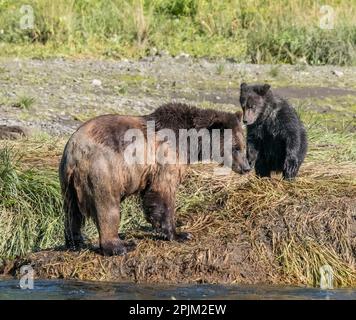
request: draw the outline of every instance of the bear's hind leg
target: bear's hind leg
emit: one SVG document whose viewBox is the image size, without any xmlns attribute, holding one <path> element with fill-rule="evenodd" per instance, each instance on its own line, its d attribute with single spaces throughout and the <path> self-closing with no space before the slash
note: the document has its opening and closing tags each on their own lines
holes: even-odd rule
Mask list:
<svg viewBox="0 0 356 320">
<path fill-rule="evenodd" d="M 95 221 L 99 232 L 99 237 L 100 247 L 102 254 L 106 256 L 119 255 L 124 255 L 128 252 L 128 247 L 126 246 L 124 241 L 120 239 L 118 234 L 119 230 L 120 216 L 119 210 L 120 210 L 119 204 L 115 205 L 109 206 L 108 205 L 102 206 L 97 207 L 96 217 Z"/>
<path fill-rule="evenodd" d="M 84 244 L 84 240 L 81 231 L 82 227 L 84 226 L 85 218 L 79 211 L 75 211 L 70 213 L 66 213 L 65 218 L 65 244 L 67 249 L 73 250 L 77 250 L 82 248 Z"/>
<path fill-rule="evenodd" d="M 78 250 L 82 248 L 84 244 L 84 242 L 81 230 L 85 223 L 85 216 L 81 212 L 78 203 L 77 195 L 71 181 L 69 185 L 66 189 L 64 196 L 64 207 L 65 219 L 64 223 L 65 229 L 65 245 L 67 249 L 74 250 Z"/>
</svg>

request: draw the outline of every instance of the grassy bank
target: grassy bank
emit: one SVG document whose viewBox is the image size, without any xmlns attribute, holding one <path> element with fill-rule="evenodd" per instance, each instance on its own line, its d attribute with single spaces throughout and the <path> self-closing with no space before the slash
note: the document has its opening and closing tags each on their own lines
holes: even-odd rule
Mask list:
<svg viewBox="0 0 356 320">
<path fill-rule="evenodd" d="M 354 126 L 344 124 L 354 120 L 351 115 L 333 116 L 331 121 L 329 114 L 299 110 L 309 132 L 310 142 L 309 154 L 298 179 L 293 183 L 283 182 L 277 176 L 273 179 L 258 179 L 251 175 L 242 177 L 237 175 L 218 177 L 212 175 L 212 166 L 193 166 L 189 171 L 189 175 L 180 189 L 177 202 L 177 220 L 182 229 L 193 233 L 194 239 L 188 243 L 171 243 L 155 239 L 143 217 L 138 200 L 134 198 L 128 199 L 124 204 L 120 231 L 126 239 L 132 239 L 138 243 L 138 248 L 126 257 L 103 257 L 93 252 L 97 243 L 97 233 L 92 223 L 87 224 L 85 231 L 89 245 L 88 250 L 74 253 L 61 251 L 60 247 L 63 243 L 63 219 L 56 168 L 65 140 L 41 135 L 25 140 L 1 142 L 0 161 L 0 236 L 0 255 L 6 262 L 1 269 L 6 273 L 15 274 L 21 264 L 30 263 L 34 266 L 37 276 L 43 278 L 69 278 L 93 280 L 153 282 L 268 283 L 318 285 L 320 277 L 319 268 L 327 263 L 335 271 L 335 286 L 356 286 L 355 252 L 356 152 Z"/>
<path fill-rule="evenodd" d="M 225 1 L 211 0 L 99 0 L 60 0 L 56 1 L 42 0 L 19 1 L 11 0 L 0 0 L 0 37 L 1 47 L 0 54 L 4 56 L 27 56 L 39 58 L 58 56 L 90 56 L 110 58 L 136 58 L 148 55 L 153 47 L 162 50 L 167 50 L 174 55 L 185 52 L 198 57 L 224 57 L 254 63 L 295 63 L 301 60 L 314 64 L 355 65 L 356 27 L 356 7 L 353 0 L 332 0 L 327 2 L 335 11 L 334 28 L 330 30 L 320 29 L 320 20 L 324 14 L 319 11 L 324 2 L 307 0 L 290 1 L 254 0 L 231 0 Z M 34 13 L 34 28 L 25 30 L 20 29 L 20 21 L 24 14 L 20 10 L 22 4 L 31 5 Z"/>
</svg>

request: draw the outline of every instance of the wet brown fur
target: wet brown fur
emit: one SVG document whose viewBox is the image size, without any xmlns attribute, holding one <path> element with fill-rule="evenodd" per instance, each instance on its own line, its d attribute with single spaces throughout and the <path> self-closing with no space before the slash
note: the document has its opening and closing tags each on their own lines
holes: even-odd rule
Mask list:
<svg viewBox="0 0 356 320">
<path fill-rule="evenodd" d="M 244 172 L 248 170 L 248 163 L 245 156 L 245 142 L 240 121 L 242 115 L 201 109 L 183 104 L 172 103 L 160 107 L 154 112 L 146 116 L 136 116 L 106 115 L 95 118 L 83 124 L 70 138 L 65 148 L 61 161 L 59 171 L 60 179 L 64 200 L 66 245 L 70 248 L 80 248 L 83 242 L 81 229 L 87 217 L 93 218 L 98 229 L 101 251 L 106 255 L 118 255 L 127 253 L 128 247 L 118 236 L 118 231 L 120 219 L 120 203 L 126 197 L 136 193 L 140 193 L 143 203 L 143 209 L 149 222 L 169 240 L 184 240 L 189 239 L 190 235 L 185 233 L 177 233 L 175 229 L 175 197 L 177 188 L 183 177 L 185 165 L 181 164 L 129 164 L 125 161 L 123 153 L 128 144 L 124 140 L 124 135 L 127 130 L 132 128 L 139 129 L 145 134 L 147 121 L 154 120 L 156 124 L 156 131 L 165 128 L 174 130 L 195 128 L 220 129 L 232 129 L 233 135 L 233 148 L 239 149 L 239 156 L 234 158 L 232 170 Z M 177 153 L 177 149 L 169 151 Z"/>
</svg>

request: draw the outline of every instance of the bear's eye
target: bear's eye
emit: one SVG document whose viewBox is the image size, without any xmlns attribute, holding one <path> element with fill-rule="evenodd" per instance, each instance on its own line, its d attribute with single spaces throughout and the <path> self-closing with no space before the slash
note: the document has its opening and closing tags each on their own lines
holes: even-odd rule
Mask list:
<svg viewBox="0 0 356 320">
<path fill-rule="evenodd" d="M 249 100 L 251 101 L 248 101 L 246 105 L 247 109 L 250 109 L 254 110 L 255 109 L 255 105 L 253 101 Z"/>
<path fill-rule="evenodd" d="M 247 99 L 246 104 L 247 108 L 254 108 L 252 107 L 256 104 L 255 103 L 254 99 L 250 97 L 251 98 Z"/>
</svg>

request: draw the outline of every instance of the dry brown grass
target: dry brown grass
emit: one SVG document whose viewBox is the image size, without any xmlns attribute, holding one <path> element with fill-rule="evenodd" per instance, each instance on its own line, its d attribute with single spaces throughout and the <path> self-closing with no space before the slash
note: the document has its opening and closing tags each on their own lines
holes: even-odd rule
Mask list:
<svg viewBox="0 0 356 320">
<path fill-rule="evenodd" d="M 212 166 L 194 166 L 189 171 L 189 175 L 180 190 L 177 202 L 178 207 L 177 218 L 182 230 L 193 232 L 194 240 L 185 243 L 167 242 L 155 239 L 153 235 L 145 230 L 131 229 L 125 233 L 125 238 L 134 240 L 138 245 L 136 250 L 123 257 L 103 257 L 93 250 L 74 252 L 51 250 L 33 253 L 26 257 L 18 259 L 6 266 L 7 272 L 16 273 L 20 265 L 29 263 L 33 265 L 39 278 L 72 278 L 84 280 L 127 281 L 159 283 L 205 283 L 257 283 L 311 285 L 315 286 L 319 284 L 319 268 L 328 263 L 334 270 L 335 286 L 356 286 L 355 256 L 356 248 L 356 199 L 355 168 L 354 164 L 316 166 L 312 163 L 306 163 L 299 178 L 293 183 L 283 181 L 277 176 L 272 179 L 259 179 L 252 176 L 212 176 Z"/>
</svg>

